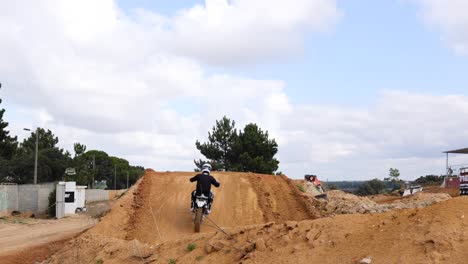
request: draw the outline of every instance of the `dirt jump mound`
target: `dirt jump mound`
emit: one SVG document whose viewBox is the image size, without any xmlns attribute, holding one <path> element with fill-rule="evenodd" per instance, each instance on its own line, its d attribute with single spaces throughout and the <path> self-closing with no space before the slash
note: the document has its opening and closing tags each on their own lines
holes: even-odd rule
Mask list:
<svg viewBox="0 0 468 264">
<path fill-rule="evenodd" d="M 160 173 L 149 170 L 138 185 L 122 204 L 118 205 L 94 228 L 94 232 L 128 240 L 136 239 L 142 242 L 151 243 L 163 242 L 184 236 L 193 234 L 193 213 L 189 212 L 190 204 L 190 195 L 196 185 L 188 180 L 195 174 L 184 172 L 174 172 Z M 215 197 L 210 218 L 217 225 L 225 228 L 265 223 L 270 221 L 281 222 L 289 220 L 299 220 L 310 219 L 314 217 L 313 211 L 306 199 L 298 195 L 295 187 L 291 184 L 289 179 L 283 176 L 264 175 L 224 172 L 216 172 L 212 174 L 221 184 L 220 188 L 212 188 Z M 211 232 L 216 231 L 213 225 L 206 221 L 202 226 L 201 232 Z"/>
</svg>

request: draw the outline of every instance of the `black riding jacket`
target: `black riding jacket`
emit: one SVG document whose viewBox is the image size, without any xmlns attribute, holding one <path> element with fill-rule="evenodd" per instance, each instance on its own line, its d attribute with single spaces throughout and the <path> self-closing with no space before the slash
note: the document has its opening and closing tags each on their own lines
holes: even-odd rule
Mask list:
<svg viewBox="0 0 468 264">
<path fill-rule="evenodd" d="M 201 195 L 202 193 L 207 197 L 209 197 L 211 189 L 211 185 L 214 185 L 215 187 L 219 187 L 220 183 L 212 176 L 208 174 L 203 173 L 195 176 L 190 179 L 190 182 L 194 182 L 197 181 L 196 194 L 197 195 Z"/>
</svg>

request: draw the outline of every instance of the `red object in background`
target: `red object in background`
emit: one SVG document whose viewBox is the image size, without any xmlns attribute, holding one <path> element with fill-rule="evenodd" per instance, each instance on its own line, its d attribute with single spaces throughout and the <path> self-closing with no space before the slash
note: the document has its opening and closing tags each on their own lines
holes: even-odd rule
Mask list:
<svg viewBox="0 0 468 264">
<path fill-rule="evenodd" d="M 460 178 L 458 177 L 449 177 L 445 179 L 446 183 L 446 188 L 459 188 L 460 186 Z"/>
<path fill-rule="evenodd" d="M 314 182 L 315 186 L 320 186 L 321 184 L 318 178 L 319 177 L 315 177 L 315 178 Z"/>
<path fill-rule="evenodd" d="M 316 175 L 305 175 L 305 179 L 310 182 L 314 183 L 315 186 L 320 186 L 321 184 L 321 183 Z"/>
</svg>

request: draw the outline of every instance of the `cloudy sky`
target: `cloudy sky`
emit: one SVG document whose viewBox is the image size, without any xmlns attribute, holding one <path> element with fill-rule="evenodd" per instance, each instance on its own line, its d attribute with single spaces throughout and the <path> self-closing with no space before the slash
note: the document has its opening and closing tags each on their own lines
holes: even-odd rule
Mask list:
<svg viewBox="0 0 468 264">
<path fill-rule="evenodd" d="M 239 127 L 254 121 L 268 131 L 279 143 L 280 170 L 296 179 L 307 173 L 314 173 L 331 180 L 384 178 L 391 166 L 399 168 L 404 178 L 411 179 L 430 173 L 444 174 L 445 160 L 441 151 L 468 146 L 468 51 L 468 0 L 337 0 L 173 0 L 169 1 L 157 0 L 18 0 L 0 2 L 0 81 L 4 85 L 0 94 L 12 132 L 22 138 L 28 136 L 21 128 L 39 126 L 51 129 L 60 138 L 62 147 L 71 150 L 74 142 L 84 143 L 91 149 L 101 149 L 139 164 L 159 170 L 193 170 L 193 158 L 200 158 L 194 146 L 195 139 L 204 140 L 216 120 L 226 115 L 237 121 Z M 468 162 L 468 158 L 458 157 L 453 162 Z"/>
</svg>

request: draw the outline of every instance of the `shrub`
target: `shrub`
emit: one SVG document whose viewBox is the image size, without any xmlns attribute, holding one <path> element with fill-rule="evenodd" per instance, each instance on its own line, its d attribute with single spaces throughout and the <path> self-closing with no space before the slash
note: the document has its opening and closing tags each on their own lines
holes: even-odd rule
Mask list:
<svg viewBox="0 0 468 264">
<path fill-rule="evenodd" d="M 197 245 L 193 243 L 191 243 L 187 245 L 187 251 L 190 252 L 194 250 L 195 248 L 196 250 Z"/>
<path fill-rule="evenodd" d="M 358 189 L 356 190 L 355 194 L 363 196 L 379 194 L 383 192 L 386 189 L 385 184 L 383 181 L 376 179 L 372 179 L 374 180 L 367 181 L 360 185 Z"/>
<path fill-rule="evenodd" d="M 175 259 L 169 259 L 168 262 L 168 264 L 176 264 L 177 262 L 177 260 Z"/>
<path fill-rule="evenodd" d="M 48 201 L 48 205 L 47 212 L 46 212 L 49 217 L 56 217 L 56 204 L 55 206 L 56 200 L 56 189 L 55 189 L 49 194 Z"/>
<path fill-rule="evenodd" d="M 94 263 L 98 264 L 102 264 L 105 262 L 101 259 L 98 259 L 94 261 L 96 262 Z"/>
</svg>

